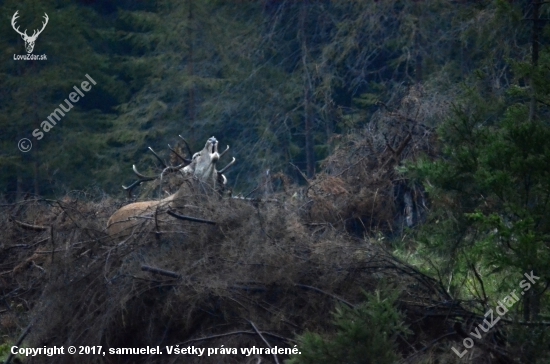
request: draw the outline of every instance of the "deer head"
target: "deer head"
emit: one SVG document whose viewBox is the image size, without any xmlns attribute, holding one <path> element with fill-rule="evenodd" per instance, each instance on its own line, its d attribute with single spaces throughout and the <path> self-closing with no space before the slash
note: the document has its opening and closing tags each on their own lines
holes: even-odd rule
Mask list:
<svg viewBox="0 0 550 364">
<path fill-rule="evenodd" d="M 185 178 L 181 178 L 181 184 L 175 193 L 163 199 L 158 200 L 138 202 L 127 205 L 116 211 L 110 218 L 107 224 L 107 228 L 110 235 L 127 235 L 148 216 L 160 209 L 164 212 L 182 205 L 187 193 L 185 179 L 199 185 L 203 191 L 220 191 L 224 189 L 227 179 L 223 174 L 229 167 L 235 163 L 235 158 L 225 167 L 218 171 L 216 165 L 220 158 L 229 150 L 229 145 L 222 153 L 218 153 L 218 142 L 215 137 L 211 137 L 207 141 L 203 149 L 193 155 L 191 160 L 184 158 L 168 145 L 170 150 L 184 162 L 177 166 L 169 166 L 150 146 L 149 149 L 161 163 L 164 169 L 158 176 L 146 176 L 140 173 L 134 164 L 133 170 L 139 179 L 127 187 L 122 187 L 131 193 L 132 189 L 144 182 L 160 179 L 160 187 L 162 191 L 162 179 L 166 173 L 177 173 Z M 183 140 L 190 155 L 190 149 L 186 141 L 180 136 Z"/>
<path fill-rule="evenodd" d="M 45 21 L 42 24 L 42 28 L 38 31 L 34 29 L 32 36 L 29 36 L 26 34 L 27 30 L 26 28 L 24 32 L 19 31 L 19 27 L 16 28 L 16 20 L 18 17 L 18 11 L 16 11 L 12 18 L 11 22 L 12 28 L 19 34 L 20 34 L 25 43 L 26 53 L 32 53 L 37 38 L 45 28 L 47 24 L 49 19 L 46 12 L 44 16 Z"/>
<path fill-rule="evenodd" d="M 191 174 L 201 182 L 206 184 L 213 189 L 222 188 L 224 187 L 227 181 L 223 174 L 227 168 L 235 162 L 235 158 L 225 167 L 219 171 L 216 170 L 216 165 L 221 156 L 225 154 L 229 148 L 229 145 L 224 152 L 218 154 L 218 142 L 215 137 L 211 137 L 207 141 L 203 149 L 199 152 L 194 154 L 191 163 L 183 169 L 183 173 Z"/>
</svg>

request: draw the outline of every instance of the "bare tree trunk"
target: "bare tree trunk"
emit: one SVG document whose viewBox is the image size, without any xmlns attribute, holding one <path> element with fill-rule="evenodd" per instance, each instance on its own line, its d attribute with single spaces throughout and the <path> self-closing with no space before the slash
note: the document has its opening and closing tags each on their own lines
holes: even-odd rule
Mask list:
<svg viewBox="0 0 550 364">
<path fill-rule="evenodd" d="M 39 165 L 37 160 L 34 160 L 33 163 L 33 175 L 34 189 L 34 193 L 35 197 L 38 197 L 40 195 L 39 182 L 39 169 L 38 165 Z"/>
<path fill-rule="evenodd" d="M 16 182 L 16 196 L 15 200 L 17 201 L 21 201 L 23 194 L 23 184 L 21 174 L 21 173 L 18 169 L 17 173 Z"/>
<path fill-rule="evenodd" d="M 193 0 L 189 0 L 188 19 L 188 40 L 189 44 L 188 65 L 188 75 L 191 79 L 194 76 L 194 46 L 193 39 L 194 33 L 193 29 L 194 25 L 193 6 Z M 188 111 L 188 115 L 190 127 L 190 136 L 191 140 L 195 140 L 194 132 L 195 116 L 195 89 L 194 82 L 191 80 L 191 85 L 189 89 Z"/>
<path fill-rule="evenodd" d="M 533 6 L 533 17 L 532 40 L 531 38 L 532 46 L 532 67 L 534 71 L 538 65 L 539 55 L 539 48 L 540 30 L 541 32 L 540 23 L 540 9 L 543 3 L 538 0 L 534 0 L 532 4 Z M 532 74 L 530 82 L 531 90 L 531 96 L 529 116 L 529 121 L 533 121 L 536 117 L 537 111 L 537 103 L 535 93 L 535 87 Z"/>
<path fill-rule="evenodd" d="M 532 72 L 535 72 L 538 66 L 539 56 L 539 43 L 541 30 L 540 23 L 540 12 L 543 2 L 539 0 L 534 0 L 532 4 L 533 6 L 533 25 L 531 42 L 532 40 Z M 525 305 L 524 303 L 526 320 L 532 319 L 535 320 L 540 319 L 540 296 L 533 287 L 526 296 Z M 531 97 L 530 104 L 529 121 L 535 120 L 537 116 L 537 107 L 536 92 L 534 82 L 535 75 L 533 73 L 530 80 L 531 86 Z M 534 270 L 535 276 L 537 271 Z"/>
<path fill-rule="evenodd" d="M 418 20 L 417 19 L 416 24 L 417 29 L 415 35 L 415 46 L 416 50 L 415 63 L 415 80 L 417 84 L 421 83 L 423 79 L 423 69 L 422 65 L 423 59 L 421 53 L 421 43 L 420 30 L 419 32 L 420 26 L 420 21 Z M 417 1 L 414 8 L 415 10 L 415 14 L 420 14 L 421 12 L 420 5 Z M 421 17 L 418 15 L 418 19 Z"/>
<path fill-rule="evenodd" d="M 38 162 L 39 154 L 37 149 L 38 147 L 38 142 L 33 153 L 34 155 L 32 163 L 33 163 L 33 178 L 34 194 L 37 198 L 40 194 L 39 185 L 39 160 Z M 40 120 L 40 116 L 38 114 L 36 110 L 39 109 L 38 105 L 37 94 L 36 89 L 33 93 L 33 99 L 35 114 L 34 116 L 35 120 Z M 37 62 L 33 60 L 33 72 Z"/>
<path fill-rule="evenodd" d="M 305 121 L 305 137 L 306 159 L 307 167 L 306 171 L 308 178 L 312 178 L 315 173 L 315 160 L 313 144 L 314 144 L 313 137 L 312 124 L 312 120 L 310 109 L 310 91 L 306 84 L 304 91 L 304 115 Z"/>
<path fill-rule="evenodd" d="M 314 152 L 313 129 L 311 110 L 311 92 L 312 86 L 311 77 L 308 70 L 307 59 L 307 45 L 306 38 L 305 23 L 307 16 L 308 1 L 306 0 L 302 3 L 302 7 L 300 17 L 300 27 L 299 31 L 301 40 L 302 58 L 304 77 L 304 124 L 306 163 L 306 173 L 308 178 L 312 178 L 315 173 L 315 157 Z"/>
<path fill-rule="evenodd" d="M 419 51 L 417 49 L 417 53 L 415 63 L 415 79 L 416 83 L 421 83 L 423 78 L 422 65 L 422 56 L 421 56 Z"/>
<path fill-rule="evenodd" d="M 539 0 L 533 0 L 532 4 L 533 8 L 533 14 L 532 18 L 533 22 L 531 42 L 532 42 L 531 69 L 530 87 L 531 97 L 529 111 L 529 123 L 537 119 L 537 106 L 536 93 L 534 81 L 535 73 L 538 65 L 539 55 L 539 42 L 541 29 L 539 24 L 540 22 L 540 9 L 543 3 Z M 536 286 L 533 285 L 530 290 L 528 290 L 524 296 L 523 305 L 523 317 L 526 322 L 540 320 L 540 295 L 537 291 Z M 531 346 L 526 349 L 525 357 L 528 362 L 536 362 L 536 348 Z M 533 270 L 533 274 L 537 277 L 537 269 Z"/>
<path fill-rule="evenodd" d="M 335 119 L 334 104 L 331 98 L 329 93 L 327 91 L 328 97 L 325 97 L 325 102 L 324 106 L 327 110 L 324 116 L 325 126 L 325 142 L 328 148 L 327 152 L 328 154 L 332 153 L 333 149 L 332 137 L 334 132 L 333 119 Z"/>
</svg>

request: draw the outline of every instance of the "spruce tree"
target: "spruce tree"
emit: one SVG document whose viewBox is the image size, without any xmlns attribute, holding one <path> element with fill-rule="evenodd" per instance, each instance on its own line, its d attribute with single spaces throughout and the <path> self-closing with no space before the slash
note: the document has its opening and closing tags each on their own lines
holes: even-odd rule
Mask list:
<svg viewBox="0 0 550 364">
<path fill-rule="evenodd" d="M 101 30 L 109 25 L 92 8 L 66 3 L 29 1 L 22 2 L 7 1 L 0 5 L 4 19 L 0 28 L 2 47 L 10 59 L 3 61 L 0 67 L 3 88 L 0 94 L 0 119 L 2 156 L 0 160 L 0 167 L 4 173 L 0 178 L 0 190 L 5 193 L 24 192 L 40 195 L 64 192 L 68 188 L 87 189 L 94 178 L 94 174 L 108 164 L 109 158 L 105 158 L 103 136 L 111 126 L 111 110 L 126 94 L 122 83 L 112 77 L 107 56 L 101 52 L 102 37 Z M 10 20 L 17 11 L 19 16 L 16 20 L 21 31 L 28 29 L 27 34 L 31 35 L 34 29 L 40 29 L 47 13 L 49 21 L 35 43 L 34 54 L 46 54 L 47 60 L 13 60 L 13 55 L 26 54 L 22 39 L 11 27 Z M 69 98 L 74 86 L 80 87 L 83 81 L 89 82 L 91 89 L 63 115 L 51 116 L 62 103 L 68 107 L 64 100 Z M 20 138 L 29 138 L 33 148 L 26 154 L 17 149 Z M 92 85 L 85 74 L 92 77 L 98 85 Z M 42 138 L 37 137 L 39 131 L 43 133 Z"/>
<path fill-rule="evenodd" d="M 550 137 L 550 88 L 546 81 L 550 76 L 550 54 L 545 46 L 536 53 L 518 61 L 508 60 L 513 76 L 513 84 L 505 94 L 486 85 L 491 83 L 487 73 L 479 72 L 477 85 L 469 88 L 455 104 L 454 115 L 441 125 L 439 131 L 443 153 L 436 161 L 424 160 L 409 168 L 411 174 L 423 182 L 432 201 L 432 216 L 418 236 L 422 251 L 434 267 L 444 267 L 436 272 L 444 282 L 448 282 L 448 289 L 456 298 L 476 298 L 479 305 L 472 307 L 483 313 L 489 307 L 494 307 L 498 299 L 514 289 L 521 291 L 522 304 L 517 306 L 523 321 L 537 321 L 548 315 L 549 296 L 545 288 L 550 282 L 550 247 L 548 243 L 550 228 L 548 217 L 550 213 L 550 145 L 548 141 Z M 547 355 L 542 348 L 550 339 L 547 334 L 532 331 L 524 336 L 524 360 L 531 362 Z M 519 286 L 526 274 L 536 279 L 529 288 Z M 545 40 L 538 25 L 532 29 L 541 33 L 534 38 L 538 42 Z"/>
<path fill-rule="evenodd" d="M 380 291 L 376 291 L 372 294 L 364 293 L 366 301 L 353 308 L 343 305 L 338 306 L 333 314 L 333 322 L 335 333 L 322 335 L 315 333 L 307 332 L 300 337 L 300 354 L 292 357 L 287 364 L 314 364 L 318 363 L 337 364 L 341 363 L 384 364 L 393 364 L 401 357 L 397 352 L 397 341 L 399 337 L 403 338 L 410 334 L 410 330 L 403 324 L 403 316 L 397 309 L 395 305 L 398 297 L 398 290 L 387 289 Z"/>
</svg>

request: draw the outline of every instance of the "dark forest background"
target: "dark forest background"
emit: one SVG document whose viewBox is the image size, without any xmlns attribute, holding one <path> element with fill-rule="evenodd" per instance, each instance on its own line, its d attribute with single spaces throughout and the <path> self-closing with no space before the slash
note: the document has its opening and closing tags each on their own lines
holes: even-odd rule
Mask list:
<svg viewBox="0 0 550 364">
<path fill-rule="evenodd" d="M 213 135 L 238 161 L 227 175 L 233 194 L 248 195 L 265 181 L 266 172 L 280 178 L 274 192 L 283 190 L 283 183 L 309 187 L 322 176 L 342 177 L 348 169 L 365 168 L 357 176 L 369 176 L 368 166 L 375 168 L 376 156 L 391 150 L 394 164 L 377 161 L 380 180 L 390 175 L 397 209 L 413 209 L 408 200 L 415 196 L 415 221 L 405 211 L 398 229 L 389 222 L 385 228 L 372 228 L 375 217 L 369 215 L 370 226 L 364 227 L 364 212 L 351 211 L 343 231 L 375 242 L 438 281 L 447 293 L 481 316 L 517 286 L 526 272 L 541 278 L 509 315 L 507 344 L 518 363 L 547 363 L 550 358 L 549 311 L 550 259 L 550 36 L 550 4 L 537 0 L 430 1 L 410 0 L 356 1 L 277 0 L 55 1 L 0 1 L 0 195 L 6 204 L 34 197 L 60 198 L 77 190 L 122 200 L 126 196 L 121 186 L 133 182 L 132 163 L 147 175 L 158 171 L 158 160 L 146 150 L 149 146 L 168 160 L 168 144 L 181 146 L 180 133 L 196 152 Z M 98 83 L 39 141 L 31 134 L 88 75 Z M 39 29 L 45 12 L 50 22 L 37 39 L 33 54 L 47 54 L 47 61 L 13 61 L 14 54 L 25 54 L 24 43 L 11 26 L 11 17 L 18 10 L 21 29 Z M 375 184 L 351 178 L 345 181 L 346 192 Z M 23 137 L 33 142 L 32 151 L 22 154 L 16 143 Z M 365 158 L 373 163 L 359 165 Z"/>
<path fill-rule="evenodd" d="M 1 64 L 0 123 L 1 132 L 0 191 L 4 194 L 56 195 L 75 189 L 98 188 L 110 195 L 122 194 L 121 183 L 130 179 L 132 163 L 148 169 L 155 158 L 145 152 L 148 146 L 164 152 L 168 143 L 175 144 L 181 133 L 197 151 L 212 134 L 224 144 L 230 144 L 239 162 L 231 174 L 232 185 L 240 192 L 252 188 L 265 170 L 284 172 L 300 180 L 290 161 L 311 176 L 322 169 L 321 162 L 336 149 L 338 136 L 366 127 L 381 108 L 379 101 L 394 107 L 413 85 L 422 85 L 422 93 L 432 99 L 432 118 L 423 122 L 437 126 L 467 88 L 483 83 L 485 97 L 502 97 L 515 83 L 511 62 L 528 60 L 531 42 L 530 1 L 362 1 L 188 1 L 48 1 L 2 2 L 1 47 L 6 61 Z M 30 135 L 84 79 L 87 73 L 99 83 L 39 142 Z M 20 16 L 17 24 L 23 28 L 40 29 L 43 13 L 49 14 L 49 23 L 36 42 L 34 54 L 47 54 L 47 61 L 13 61 L 13 54 L 24 54 L 23 41 L 10 26 L 10 19 L 17 9 Z M 17 140 L 28 136 L 34 143 L 32 151 L 23 155 L 17 148 Z"/>
</svg>

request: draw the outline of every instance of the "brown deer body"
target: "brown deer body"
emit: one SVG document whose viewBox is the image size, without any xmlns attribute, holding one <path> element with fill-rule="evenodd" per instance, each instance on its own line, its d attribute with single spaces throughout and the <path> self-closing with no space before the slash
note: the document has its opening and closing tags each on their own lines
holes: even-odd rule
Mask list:
<svg viewBox="0 0 550 364">
<path fill-rule="evenodd" d="M 186 166 L 181 165 L 176 167 L 170 167 L 166 166 L 165 171 L 169 171 L 181 173 L 184 178 L 178 190 L 173 194 L 163 199 L 150 201 L 136 202 L 125 206 L 116 211 L 109 219 L 107 225 L 107 230 L 110 236 L 122 236 L 131 234 L 135 228 L 140 226 L 144 221 L 144 219 L 150 219 L 158 210 L 163 212 L 183 205 L 186 196 L 189 192 L 186 186 L 185 180 L 200 184 L 198 186 L 209 191 L 215 191 L 223 188 L 226 182 L 226 178 L 222 173 L 235 162 L 235 157 L 226 167 L 219 171 L 216 169 L 216 165 L 220 158 L 229 148 L 229 146 L 222 154 L 218 153 L 218 142 L 213 136 L 207 140 L 204 148 L 199 152 L 194 154 L 191 161 L 186 160 Z M 140 181 L 125 189 L 130 189 L 144 181 L 155 179 L 157 177 L 146 177 L 138 173 L 134 165 L 134 172 L 140 177 Z"/>
</svg>

